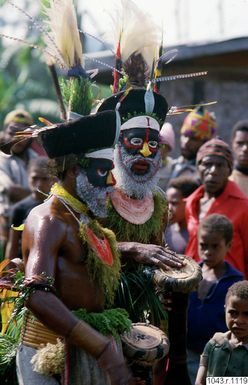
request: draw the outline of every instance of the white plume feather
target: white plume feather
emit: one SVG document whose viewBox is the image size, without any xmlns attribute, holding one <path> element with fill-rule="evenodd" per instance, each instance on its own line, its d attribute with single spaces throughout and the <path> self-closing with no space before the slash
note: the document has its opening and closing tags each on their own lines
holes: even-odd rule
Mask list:
<svg viewBox="0 0 248 385">
<path fill-rule="evenodd" d="M 66 68 L 70 68 L 79 64 L 83 67 L 83 57 L 82 46 L 78 29 L 76 14 L 73 2 L 73 0 L 50 0 L 50 7 L 45 7 L 45 13 L 48 18 L 47 23 L 51 32 L 48 33 L 49 36 L 45 36 L 45 42 L 47 46 L 47 50 L 55 56 L 59 54 Z"/>
<path fill-rule="evenodd" d="M 119 3 L 119 8 L 117 8 L 112 16 L 110 14 L 112 20 L 113 26 L 111 33 L 112 42 L 116 48 L 120 39 L 121 58 L 124 63 L 130 56 L 132 54 L 136 52 L 141 54 L 149 68 L 151 68 L 154 59 L 158 59 L 158 50 L 161 39 L 161 32 L 158 26 L 157 26 L 151 21 L 151 17 L 130 0 L 121 0 Z"/>
</svg>

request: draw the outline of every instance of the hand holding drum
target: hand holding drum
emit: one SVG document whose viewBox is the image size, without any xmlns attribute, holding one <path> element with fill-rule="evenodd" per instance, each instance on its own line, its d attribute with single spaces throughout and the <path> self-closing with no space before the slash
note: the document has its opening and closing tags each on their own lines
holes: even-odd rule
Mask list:
<svg viewBox="0 0 248 385">
<path fill-rule="evenodd" d="M 158 292 L 173 292 L 188 293 L 196 289 L 202 277 L 201 269 L 198 263 L 191 258 L 185 255 L 181 256 L 184 264 L 181 268 L 168 267 L 166 271 L 161 269 L 154 269 L 153 280 L 154 284 L 156 287 Z"/>
</svg>

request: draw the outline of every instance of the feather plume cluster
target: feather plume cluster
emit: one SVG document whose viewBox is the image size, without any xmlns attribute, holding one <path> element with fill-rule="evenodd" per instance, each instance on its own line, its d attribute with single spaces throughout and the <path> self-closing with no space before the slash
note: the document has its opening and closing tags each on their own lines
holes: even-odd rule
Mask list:
<svg viewBox="0 0 248 385">
<path fill-rule="evenodd" d="M 111 16 L 113 26 L 110 32 L 112 43 L 116 49 L 119 49 L 120 57 L 122 64 L 122 68 L 129 78 L 129 83 L 133 82 L 140 86 L 144 86 L 146 80 L 150 78 L 154 62 L 158 59 L 159 51 L 159 47 L 161 39 L 161 32 L 158 26 L 157 26 L 151 21 L 151 17 L 130 0 L 121 0 L 118 7 Z"/>
<path fill-rule="evenodd" d="M 45 7 L 44 11 L 47 17 L 46 23 L 50 30 L 44 37 L 47 48 L 47 52 L 49 52 L 51 57 L 58 56 L 63 63 L 65 67 L 70 68 L 77 66 L 83 66 L 83 54 L 82 45 L 77 24 L 77 20 L 73 0 L 50 0 L 50 7 Z"/>
<path fill-rule="evenodd" d="M 76 12 L 74 7 L 73 0 L 49 0 L 49 6 L 45 7 L 44 11 L 47 17 L 46 23 L 49 30 L 44 36 L 44 40 L 46 45 L 46 50 L 50 55 L 50 57 L 60 57 L 57 61 L 63 63 L 62 67 L 64 67 L 67 71 L 66 78 L 60 77 L 59 82 L 63 101 L 66 105 L 68 114 L 72 112 L 82 115 L 88 115 L 91 111 L 93 100 L 93 96 L 91 88 L 91 83 L 84 68 L 83 49 L 78 28 L 77 21 Z"/>
</svg>

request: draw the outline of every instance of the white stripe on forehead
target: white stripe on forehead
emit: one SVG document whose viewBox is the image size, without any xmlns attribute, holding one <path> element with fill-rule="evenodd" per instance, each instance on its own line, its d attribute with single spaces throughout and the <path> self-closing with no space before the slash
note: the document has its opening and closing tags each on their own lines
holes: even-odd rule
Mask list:
<svg viewBox="0 0 248 385">
<path fill-rule="evenodd" d="M 114 149 L 112 148 L 105 148 L 107 149 L 103 149 L 96 151 L 90 152 L 86 154 L 85 155 L 86 158 L 105 159 L 108 159 L 112 161 L 113 161 L 113 153 Z"/>
<path fill-rule="evenodd" d="M 157 131 L 160 131 L 160 126 L 159 124 L 153 117 L 149 116 L 137 116 L 132 118 L 131 118 L 121 125 L 121 131 L 124 130 L 132 129 L 133 128 L 148 128 L 153 129 Z"/>
</svg>

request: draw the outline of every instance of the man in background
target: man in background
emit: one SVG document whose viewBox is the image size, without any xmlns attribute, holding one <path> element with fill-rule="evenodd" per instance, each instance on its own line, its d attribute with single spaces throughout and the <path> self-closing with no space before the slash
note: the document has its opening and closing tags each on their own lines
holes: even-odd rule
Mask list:
<svg viewBox="0 0 248 385">
<path fill-rule="evenodd" d="M 234 164 L 234 168 L 231 175 L 229 179 L 235 182 L 246 196 L 248 196 L 248 120 L 237 121 L 232 130 L 232 147 L 233 153 L 235 160 Z"/>
<path fill-rule="evenodd" d="M 11 206 L 15 203 L 29 195 L 30 191 L 28 183 L 27 169 L 29 161 L 37 156 L 37 153 L 31 149 L 32 139 L 26 139 L 14 144 L 14 137 L 16 132 L 24 130 L 28 126 L 33 125 L 33 119 L 28 112 L 21 110 L 14 110 L 7 115 L 4 121 L 4 128 L 1 134 L 0 143 L 0 208 L 0 229 L 1 253 L 3 258 L 8 237 L 9 229 L 9 214 Z"/>
<path fill-rule="evenodd" d="M 199 106 L 187 115 L 184 121 L 180 131 L 180 142 L 181 154 L 175 161 L 172 169 L 171 178 L 175 178 L 179 176 L 190 176 L 196 179 L 199 178 L 196 166 L 196 156 L 197 152 L 201 145 L 215 136 L 216 130 L 216 121 L 214 115 L 206 110 L 203 106 Z"/>
<path fill-rule="evenodd" d="M 230 181 L 229 177 L 232 172 L 233 164 L 233 158 L 231 150 L 228 144 L 221 140 L 217 139 L 212 139 L 204 144 L 199 150 L 197 156 L 197 165 L 202 184 L 196 191 L 187 198 L 186 207 L 186 217 L 189 234 L 189 241 L 185 253 L 198 261 L 199 257 L 197 247 L 197 233 L 200 221 L 204 219 L 212 213 L 225 215 L 232 223 L 234 230 L 232 245 L 226 256 L 226 260 L 234 267 L 243 273 L 247 280 L 248 274 L 248 200 L 238 187 L 235 182 Z"/>
<path fill-rule="evenodd" d="M 9 226 L 10 227 L 9 234 L 9 239 L 6 248 L 5 258 L 11 259 L 18 258 L 22 258 L 21 249 L 21 242 L 22 228 L 26 218 L 31 210 L 36 206 L 42 203 L 48 196 L 52 184 L 56 181 L 56 177 L 52 176 L 49 169 L 49 158 L 42 156 L 38 156 L 30 161 L 28 168 L 28 180 L 31 194 L 19 201 L 11 207 Z"/>
</svg>

